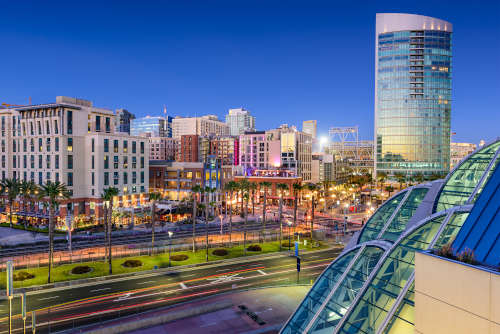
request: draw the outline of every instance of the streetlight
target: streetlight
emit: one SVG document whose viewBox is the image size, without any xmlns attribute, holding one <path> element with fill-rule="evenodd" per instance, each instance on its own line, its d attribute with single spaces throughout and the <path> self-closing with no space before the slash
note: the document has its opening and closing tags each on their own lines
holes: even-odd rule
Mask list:
<svg viewBox="0 0 500 334">
<path fill-rule="evenodd" d="M 291 249 L 291 227 L 292 223 L 291 221 L 287 221 L 289 234 L 289 253 Z"/>
<path fill-rule="evenodd" d="M 220 233 L 222 237 L 223 231 L 223 215 L 221 214 L 219 215 L 220 221 Z"/>
<path fill-rule="evenodd" d="M 169 241 L 169 260 L 168 267 L 172 266 L 171 265 L 171 253 L 172 241 L 172 237 L 174 233 L 172 231 L 168 231 Z"/>
</svg>

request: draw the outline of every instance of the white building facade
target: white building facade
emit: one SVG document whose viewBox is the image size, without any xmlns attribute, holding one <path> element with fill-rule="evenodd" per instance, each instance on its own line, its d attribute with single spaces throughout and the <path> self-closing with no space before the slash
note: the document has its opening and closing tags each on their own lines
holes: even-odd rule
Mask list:
<svg viewBox="0 0 500 334">
<path fill-rule="evenodd" d="M 255 131 L 255 117 L 251 116 L 250 112 L 243 108 L 237 108 L 235 109 L 229 109 L 229 111 L 225 118 L 226 123 L 229 127 L 230 135 L 233 136 L 238 136 L 247 132 Z"/>
</svg>

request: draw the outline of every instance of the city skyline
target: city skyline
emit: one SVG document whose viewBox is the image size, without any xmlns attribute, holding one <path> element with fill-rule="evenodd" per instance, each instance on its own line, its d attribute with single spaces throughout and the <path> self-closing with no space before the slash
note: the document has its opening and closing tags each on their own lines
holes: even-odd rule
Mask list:
<svg viewBox="0 0 500 334">
<path fill-rule="evenodd" d="M 36 3 L 22 9 L 18 4 L 5 4 L 6 18 L 2 23 L 4 40 L 15 52 L 4 54 L 5 61 L 11 64 L 4 73 L 5 84 L 2 103 L 27 104 L 30 96 L 34 103 L 46 103 L 55 95 L 79 96 L 109 108 L 126 108 L 138 117 L 161 114 L 165 103 L 170 115 L 192 116 L 206 114 L 217 114 L 221 120 L 228 109 L 240 106 L 250 109 L 258 121 L 258 131 L 287 123 L 299 126 L 307 118 L 318 119 L 318 136 L 326 135 L 329 127 L 359 125 L 362 139 L 373 139 L 373 55 L 375 13 L 380 12 L 404 12 L 436 17 L 452 22 L 458 32 L 453 38 L 454 62 L 452 129 L 455 141 L 478 142 L 481 138 L 490 141 L 496 137 L 494 125 L 497 116 L 490 107 L 498 90 L 498 66 L 494 62 L 499 51 L 498 45 L 486 41 L 493 40 L 498 24 L 494 19 L 495 10 L 499 5 L 491 1 L 488 6 L 445 2 L 426 6 L 412 7 L 389 1 L 383 4 L 364 3 L 361 11 L 354 5 L 329 5 L 321 1 L 306 5 L 294 2 L 286 6 L 275 2 L 267 4 L 259 2 L 245 6 L 219 2 L 210 7 L 198 6 L 193 11 L 181 4 L 157 5 L 149 4 L 139 8 L 126 3 L 120 8 L 113 4 L 97 8 L 81 8 L 77 13 L 69 7 L 39 7 Z M 46 20 L 35 29 L 31 19 L 41 14 L 48 18 L 62 17 L 67 9 L 72 12 L 71 20 Z M 174 16 L 190 11 L 190 16 L 182 15 L 183 22 Z M 68 78 L 49 82 L 44 79 L 49 77 Z M 37 79 L 25 81 L 26 77 L 34 74 Z M 339 53 L 338 44 L 342 49 L 356 51 Z M 23 27 L 19 23 L 19 13 L 23 15 Z M 259 21 L 258 26 L 241 23 Z M 37 50 L 37 57 L 33 57 L 29 50 Z M 494 121 L 482 125 L 484 118 Z"/>
</svg>

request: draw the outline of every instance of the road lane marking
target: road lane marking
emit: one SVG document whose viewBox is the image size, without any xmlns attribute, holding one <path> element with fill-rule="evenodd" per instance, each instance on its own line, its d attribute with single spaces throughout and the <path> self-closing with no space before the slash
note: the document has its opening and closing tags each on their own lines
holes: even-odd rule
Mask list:
<svg viewBox="0 0 500 334">
<path fill-rule="evenodd" d="M 187 289 L 187 286 L 182 282 L 181 281 L 180 285 L 182 289 Z"/>
<path fill-rule="evenodd" d="M 95 292 L 109 290 L 112 288 L 103 288 L 99 289 L 92 290 L 89 292 Z"/>
<path fill-rule="evenodd" d="M 50 296 L 52 297 L 47 297 L 39 299 L 38 298 L 39 301 L 52 299 L 59 298 L 59 296 Z"/>
<path fill-rule="evenodd" d="M 142 282 L 136 283 L 139 285 L 141 285 L 150 283 L 154 283 L 157 281 L 145 281 L 147 282 Z"/>
<path fill-rule="evenodd" d="M 193 274 L 185 275 L 182 276 L 186 277 L 190 277 L 196 275 L 194 273 Z"/>
<path fill-rule="evenodd" d="M 263 275 L 267 275 L 264 271 L 260 270 L 256 270 Z"/>
</svg>

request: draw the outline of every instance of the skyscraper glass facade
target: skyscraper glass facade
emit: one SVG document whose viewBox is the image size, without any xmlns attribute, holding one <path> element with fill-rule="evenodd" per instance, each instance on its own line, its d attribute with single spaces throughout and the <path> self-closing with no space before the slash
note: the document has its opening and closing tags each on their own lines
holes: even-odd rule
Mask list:
<svg viewBox="0 0 500 334">
<path fill-rule="evenodd" d="M 392 175 L 396 173 L 411 174 L 421 173 L 426 174 L 448 172 L 450 163 L 450 134 L 451 90 L 452 26 L 448 22 L 424 16 L 404 14 L 377 14 L 376 57 L 375 132 L 376 154 L 376 170 Z"/>
</svg>

